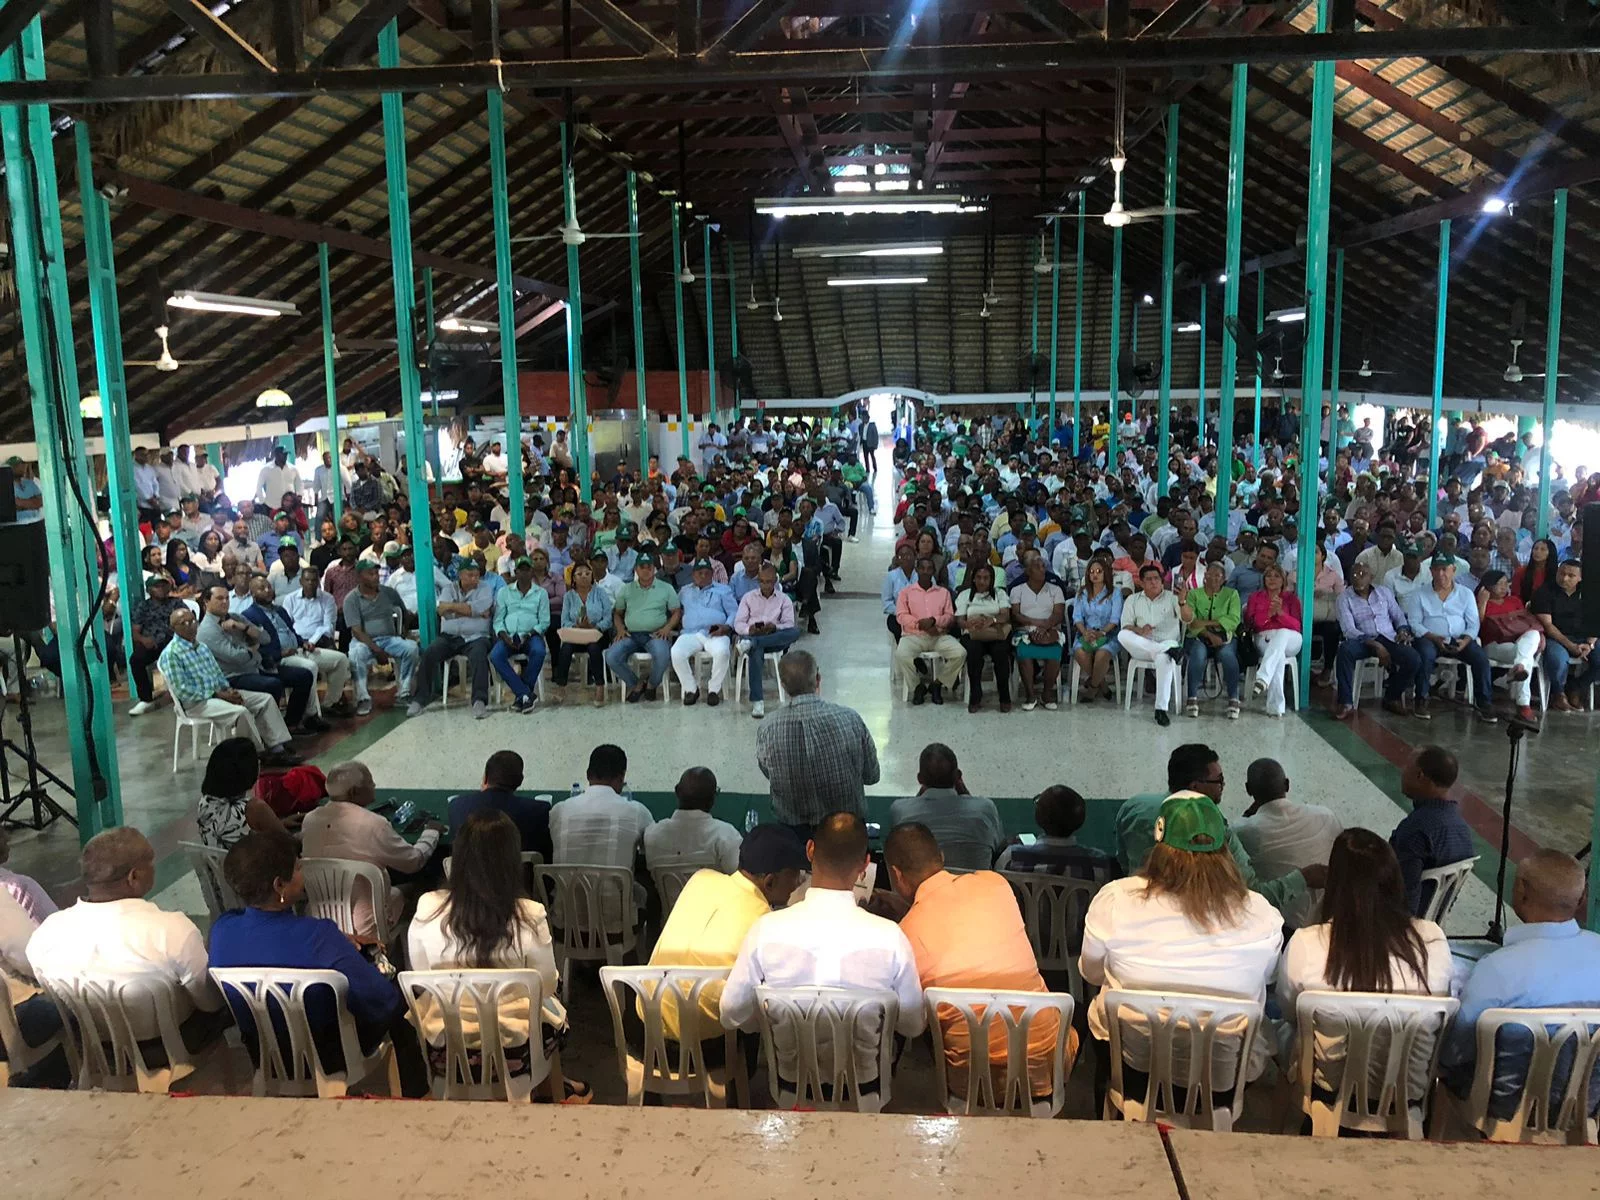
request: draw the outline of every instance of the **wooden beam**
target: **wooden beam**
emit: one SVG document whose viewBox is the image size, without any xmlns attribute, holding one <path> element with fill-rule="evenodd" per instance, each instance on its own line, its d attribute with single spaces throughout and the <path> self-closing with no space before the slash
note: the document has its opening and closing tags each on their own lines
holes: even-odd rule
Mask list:
<svg viewBox="0 0 1600 1200">
<path fill-rule="evenodd" d="M 271 26 L 273 46 L 276 68 L 281 71 L 293 71 L 298 69 L 303 54 L 304 26 L 301 2 L 297 0 L 272 0 Z"/>
<path fill-rule="evenodd" d="M 314 64 L 316 68 L 340 67 L 354 64 L 373 52 L 380 32 L 391 21 L 397 19 L 408 6 L 410 0 L 369 0 L 366 4 L 348 20 L 327 44 Z"/>
<path fill-rule="evenodd" d="M 118 62 L 114 22 L 114 0 L 85 0 L 83 5 L 84 47 L 88 74 L 94 78 L 110 77 L 118 72 Z"/>
<path fill-rule="evenodd" d="M 755 43 L 795 6 L 797 0 L 755 0 L 704 52 L 708 58 L 744 50 Z"/>
<path fill-rule="evenodd" d="M 931 113 L 929 137 L 921 177 L 924 186 L 930 185 L 935 181 L 946 144 L 946 140 L 954 124 L 958 111 L 957 106 L 972 85 L 966 82 L 954 82 L 947 84 L 935 83 L 933 91 L 940 99 L 940 106 Z M 992 19 L 986 14 L 979 14 L 972 18 L 968 30 L 969 36 L 978 37 L 987 31 Z M 1057 0 L 1024 0 L 1029 3 L 1052 4 Z"/>
<path fill-rule="evenodd" d="M 787 147 L 800 174 L 803 187 L 808 191 L 819 192 L 824 191 L 822 174 L 813 158 L 812 149 L 806 145 L 801 129 L 799 118 L 791 108 L 790 99 L 786 93 L 775 89 L 764 89 L 763 94 L 776 121 L 780 136 Z"/>
<path fill-rule="evenodd" d="M 251 72 L 273 74 L 277 71 L 272 64 L 226 23 L 212 13 L 211 9 L 198 0 L 164 0 L 168 8 L 222 55 Z"/>
<path fill-rule="evenodd" d="M 1101 31 L 1081 12 L 1061 0 L 1017 0 L 1019 8 L 1050 32 L 1060 38 L 1073 39 L 1087 35 L 1100 36 Z"/>
<path fill-rule="evenodd" d="M 48 0 L 7 0 L 3 7 L 0 7 L 0 51 L 7 50 L 19 39 L 26 28 L 45 8 Z"/>
<path fill-rule="evenodd" d="M 640 55 L 668 55 L 675 52 L 663 43 L 647 28 L 610 0 L 573 0 L 575 7 L 585 13 L 618 44 L 625 46 Z"/>
<path fill-rule="evenodd" d="M 676 53 L 679 58 L 691 58 L 699 55 L 701 47 L 701 0 L 676 0 L 675 11 Z"/>
<path fill-rule="evenodd" d="M 1175 36 L 1187 28 L 1201 15 L 1213 6 L 1212 0 L 1173 0 L 1152 19 L 1135 37 L 1141 39 L 1170 37 Z"/>
</svg>

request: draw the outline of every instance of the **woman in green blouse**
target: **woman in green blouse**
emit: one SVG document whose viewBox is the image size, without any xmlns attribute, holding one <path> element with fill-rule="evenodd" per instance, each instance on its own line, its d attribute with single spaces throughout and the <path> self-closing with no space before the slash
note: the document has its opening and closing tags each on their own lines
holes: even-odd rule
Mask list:
<svg viewBox="0 0 1600 1200">
<path fill-rule="evenodd" d="M 1206 567 L 1203 588 L 1180 591 L 1180 613 L 1186 628 L 1187 679 L 1185 716 L 1199 717 L 1198 694 L 1209 659 L 1219 663 L 1229 697 L 1227 716 L 1232 721 L 1240 716 L 1240 668 L 1234 636 L 1242 619 L 1239 592 L 1225 585 L 1225 568 L 1221 562 L 1211 562 Z"/>
</svg>

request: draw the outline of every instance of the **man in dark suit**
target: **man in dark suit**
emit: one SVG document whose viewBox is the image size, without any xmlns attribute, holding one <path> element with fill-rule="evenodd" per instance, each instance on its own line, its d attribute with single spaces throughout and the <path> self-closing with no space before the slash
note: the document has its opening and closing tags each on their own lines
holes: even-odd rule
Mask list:
<svg viewBox="0 0 1600 1200">
<path fill-rule="evenodd" d="M 309 710 L 314 720 L 324 715 L 315 680 L 325 683 L 329 706 L 325 715 L 339 717 L 352 716 L 355 707 L 342 698 L 350 675 L 350 663 L 347 655 L 335 649 L 313 645 L 304 641 L 297 632 L 289 615 L 278 603 L 272 582 L 266 576 L 254 576 L 251 581 L 252 604 L 239 615 L 261 629 L 265 636 L 258 648 L 265 668 L 271 670 L 284 666 L 300 668 L 313 674 Z"/>
<path fill-rule="evenodd" d="M 554 858 L 549 823 L 551 805 L 546 802 L 518 795 L 524 776 L 523 757 L 512 751 L 498 751 L 490 756 L 485 766 L 481 791 L 453 795 L 448 804 L 449 835 L 452 841 L 468 818 L 476 812 L 491 809 L 503 812 L 510 817 L 519 830 L 522 850 L 540 853 L 547 864 Z"/>
</svg>

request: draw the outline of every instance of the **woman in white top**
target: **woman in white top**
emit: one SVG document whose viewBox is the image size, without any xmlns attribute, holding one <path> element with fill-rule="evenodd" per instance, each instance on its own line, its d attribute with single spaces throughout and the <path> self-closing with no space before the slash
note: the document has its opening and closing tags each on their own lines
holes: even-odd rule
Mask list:
<svg viewBox="0 0 1600 1200">
<path fill-rule="evenodd" d="M 540 1026 L 547 1059 L 557 1052 L 567 1030 L 567 1014 L 555 994 L 559 980 L 545 908 L 523 894 L 520 837 L 510 817 L 497 809 L 476 812 L 464 822 L 453 844 L 447 888 L 421 896 L 407 939 L 412 970 L 493 969 L 530 969 L 538 972 L 542 986 Z M 514 1073 L 535 1069 L 527 1050 L 530 1033 L 529 1005 L 525 996 L 504 1001 L 497 1014 L 501 1038 Z M 443 1072 L 445 1038 L 443 1020 L 430 1000 L 422 1003 L 421 1031 L 435 1075 Z M 587 1102 L 589 1088 L 567 1077 L 565 1099 Z M 469 1048 L 476 1048 L 477 1023 L 469 1019 L 462 1023 Z M 548 1072 L 530 1080 L 536 1086 L 547 1083 Z"/>
<path fill-rule="evenodd" d="M 1307 990 L 1448 996 L 1452 971 L 1451 953 L 1443 931 L 1436 923 L 1411 917 L 1397 856 L 1386 840 L 1369 830 L 1353 827 L 1340 833 L 1330 852 L 1321 923 L 1300 929 L 1289 941 L 1278 974 L 1276 995 L 1286 1021 L 1294 1027 L 1298 996 Z M 1316 1035 L 1314 1088 L 1332 1094 L 1338 1091 L 1345 1039 L 1319 1019 Z M 1410 1063 L 1410 1096 L 1419 1101 L 1426 1096 L 1433 1039 L 1419 1038 Z M 1388 1030 L 1380 1029 L 1374 1043 L 1372 1083 L 1382 1080 Z M 1302 1054 L 1294 1038 L 1284 1041 L 1294 1056 L 1288 1065 L 1292 1077 Z"/>
<path fill-rule="evenodd" d="M 1149 561 L 1140 568 L 1139 589 L 1129 596 L 1123 604 L 1119 642 L 1133 660 L 1153 664 L 1155 675 L 1155 721 L 1160 726 L 1170 725 L 1169 711 L 1177 707 L 1180 664 L 1183 660 L 1182 629 L 1192 616 L 1174 593 L 1166 590 L 1160 565 Z"/>
<path fill-rule="evenodd" d="M 969 713 L 976 713 L 982 707 L 982 675 L 985 660 L 992 658 L 1001 714 L 1011 712 L 1010 680 L 1012 655 L 1009 639 L 1011 610 L 1006 589 L 997 586 L 994 567 L 984 560 L 971 568 L 967 583 L 955 597 L 954 608 L 962 643 L 967 652 L 966 664 L 969 675 Z"/>
<path fill-rule="evenodd" d="M 1030 551 L 1025 562 L 1023 580 L 1009 592 L 1012 628 L 1011 641 L 1016 653 L 1025 711 L 1033 711 L 1039 702 L 1034 673 L 1036 664 L 1043 669 L 1038 691 L 1043 691 L 1045 708 L 1050 711 L 1058 710 L 1057 696 L 1066 611 L 1065 595 L 1059 586 L 1047 581 L 1044 560 L 1037 551 Z"/>
<path fill-rule="evenodd" d="M 1227 847 L 1227 825 L 1214 801 L 1196 792 L 1183 791 L 1166 798 L 1155 825 L 1155 842 L 1139 875 L 1109 882 L 1099 890 L 1086 913 L 1080 965 L 1084 981 L 1107 988 L 1225 995 L 1264 1003 L 1266 986 L 1275 969 L 1282 940 L 1282 916 L 1265 898 L 1247 887 Z M 1222 1094 L 1235 1087 L 1241 1023 L 1222 1023 L 1214 1050 L 1213 1091 Z M 1126 1087 L 1135 1094 L 1140 1088 L 1127 1078 L 1127 1067 L 1142 1073 L 1149 1067 L 1148 1034 L 1143 1021 L 1124 1010 L 1121 1021 Z M 1109 1022 L 1102 991 L 1090 1004 L 1087 1021 L 1099 1054 L 1108 1055 Z M 1244 1079 L 1258 1075 L 1272 1054 L 1267 1037 L 1257 1036 Z M 1179 1039 L 1174 1051 L 1175 1082 L 1186 1082 L 1188 1066 L 1184 1040 Z"/>
</svg>

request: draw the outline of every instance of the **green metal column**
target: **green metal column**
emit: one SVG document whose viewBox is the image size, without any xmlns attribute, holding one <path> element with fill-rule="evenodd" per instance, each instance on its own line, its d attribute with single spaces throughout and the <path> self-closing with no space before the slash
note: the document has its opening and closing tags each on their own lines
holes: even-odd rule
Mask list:
<svg viewBox="0 0 1600 1200">
<path fill-rule="evenodd" d="M 725 240 L 725 253 L 729 301 L 730 331 L 730 354 L 732 358 L 737 359 L 739 351 L 738 300 L 735 267 L 734 250 L 731 240 Z M 736 371 L 732 384 L 733 395 L 731 413 L 725 424 L 729 426 L 740 419 L 742 398 Z"/>
<path fill-rule="evenodd" d="M 337 529 L 342 518 L 343 504 L 342 462 L 339 440 L 335 366 L 335 339 L 332 312 L 330 282 L 329 249 L 326 243 L 318 243 L 318 256 L 320 301 L 323 339 L 323 364 L 328 427 L 327 437 L 330 450 L 331 494 L 332 512 Z"/>
<path fill-rule="evenodd" d="M 486 96 L 491 165 L 492 205 L 495 241 L 497 294 L 503 406 L 506 431 L 507 483 L 510 529 L 520 536 L 527 530 L 522 451 L 522 423 L 516 341 L 516 296 L 513 282 L 505 143 L 504 101 L 501 92 L 490 90 Z"/>
<path fill-rule="evenodd" d="M 1028 422 L 1031 435 L 1037 420 L 1037 375 L 1035 367 L 1039 346 L 1039 270 L 1032 270 L 1031 319 L 1031 336 L 1028 378 L 1029 404 Z M 1043 263 L 1043 248 L 1042 244 L 1036 249 L 1035 268 Z"/>
<path fill-rule="evenodd" d="M 1451 221 L 1446 219 L 1440 222 L 1437 288 L 1436 327 L 1431 403 L 1431 434 L 1429 452 L 1429 487 L 1427 514 L 1429 528 L 1437 528 L 1438 514 L 1439 462 L 1443 446 L 1442 403 L 1448 297 L 1451 232 Z"/>
<path fill-rule="evenodd" d="M 676 349 L 680 404 L 681 455 L 690 456 L 690 442 L 687 385 L 687 373 L 683 302 L 683 285 L 681 279 L 684 263 L 680 224 L 680 212 L 678 203 L 675 199 L 672 204 L 671 227 L 673 243 L 673 283 L 676 326 Z"/>
<path fill-rule="evenodd" d="M 1083 360 L 1083 318 L 1086 221 L 1086 192 L 1080 191 L 1078 197 L 1078 211 L 1075 276 L 1075 303 L 1072 450 L 1075 458 L 1080 452 Z"/>
<path fill-rule="evenodd" d="M 120 607 L 125 632 L 133 628 L 132 613 L 145 598 L 140 558 L 142 543 L 138 528 L 137 498 L 132 480 L 132 451 L 113 247 L 108 206 L 94 186 L 88 125 L 80 120 L 75 126 L 79 194 L 83 211 L 88 288 L 96 354 L 97 383 L 102 400 L 102 426 L 105 440 L 111 527 L 117 560 Z M 132 642 L 128 636 L 126 646 L 131 652 Z"/>
<path fill-rule="evenodd" d="M 416 352 L 416 298 L 412 251 L 403 93 L 384 91 L 382 105 L 400 393 L 406 444 L 406 474 L 416 572 L 419 637 L 424 648 L 433 642 L 437 629 L 435 581 L 428 485 L 425 478 L 422 451 L 426 444 Z M 397 23 L 391 20 L 379 34 L 379 61 L 382 68 L 399 66 L 399 39 Z"/>
<path fill-rule="evenodd" d="M 715 359 L 714 290 L 712 276 L 711 237 L 710 222 L 702 222 L 705 305 L 706 315 L 705 326 L 707 350 L 708 394 L 708 422 L 716 422 L 719 396 L 717 389 Z"/>
<path fill-rule="evenodd" d="M 1206 371 L 1208 290 L 1207 285 L 1202 284 L 1200 288 L 1199 331 L 1198 375 L 1197 398 L 1197 415 L 1198 443 L 1202 450 L 1206 443 L 1206 427 L 1205 412 L 1207 377 Z"/>
<path fill-rule="evenodd" d="M 1114 475 L 1118 473 L 1119 430 L 1119 364 L 1121 327 L 1121 300 L 1123 229 L 1119 227 L 1113 230 L 1112 284 L 1109 345 L 1110 364 L 1109 377 L 1109 427 L 1107 461 L 1107 470 Z"/>
<path fill-rule="evenodd" d="M 106 653 L 97 602 L 101 551 L 83 433 L 50 112 L 42 105 L 0 107 L 0 139 L 3 143 L 11 245 L 44 507 L 51 589 L 54 601 L 80 841 L 123 821 Z M 43 80 L 45 63 L 41 25 L 36 16 L 0 58 L 0 81 Z M 96 323 L 97 356 L 121 352 L 100 338 L 104 327 Z"/>
<path fill-rule="evenodd" d="M 442 487 L 443 481 L 440 441 L 442 427 L 439 412 L 438 383 L 434 380 L 431 360 L 429 365 L 429 407 L 430 417 L 427 431 L 425 435 L 427 459 L 435 482 Z M 437 335 L 433 272 L 432 267 L 423 267 L 422 272 L 424 296 L 424 341 L 431 359 Z"/>
<path fill-rule="evenodd" d="M 1253 444 L 1252 464 L 1259 470 L 1262 461 L 1261 446 L 1261 417 L 1263 394 L 1263 382 L 1260 372 L 1255 375 L 1254 389 Z M 1265 302 L 1266 270 L 1263 266 L 1258 272 L 1257 300 L 1255 326 L 1258 331 L 1264 328 L 1266 311 Z"/>
<path fill-rule="evenodd" d="M 592 498 L 592 465 L 590 452 L 586 390 L 583 372 L 582 338 L 583 334 L 582 298 L 578 246 L 567 244 L 568 294 L 567 322 L 569 387 L 572 403 L 569 439 L 579 479 L 580 497 L 585 503 Z M 575 179 L 569 128 L 564 122 L 561 127 L 564 227 L 576 226 Z"/>
<path fill-rule="evenodd" d="M 1057 422 L 1058 351 L 1059 343 L 1061 219 L 1052 222 L 1053 238 L 1051 265 L 1051 305 L 1048 422 L 1046 437 L 1047 446 L 1052 445 Z"/>
<path fill-rule="evenodd" d="M 1335 251 L 1333 319 L 1330 354 L 1331 359 L 1329 393 L 1330 411 L 1335 411 L 1339 402 L 1342 356 L 1342 318 L 1345 253 L 1343 248 Z"/>
<path fill-rule="evenodd" d="M 1169 491 L 1168 466 L 1170 455 L 1172 328 L 1173 316 L 1173 279 L 1175 263 L 1175 217 L 1169 213 L 1163 220 L 1161 303 L 1161 369 L 1158 411 L 1157 496 L 1167 496 Z M 1163 203 L 1169 210 L 1177 206 L 1179 105 L 1170 104 L 1167 113 L 1167 136 Z"/>
<path fill-rule="evenodd" d="M 644 338 L 641 264 L 639 246 L 639 217 L 636 172 L 628 171 L 626 180 L 630 262 L 631 296 L 634 351 L 634 367 L 639 426 L 640 452 L 639 465 L 642 478 L 650 456 Z"/>
<path fill-rule="evenodd" d="M 1551 452 L 1555 419 L 1561 328 L 1565 248 L 1568 204 L 1568 191 L 1564 188 L 1555 191 L 1554 201 L 1544 388 L 1538 493 L 1537 537 L 1548 537 L 1552 466 Z"/>
<path fill-rule="evenodd" d="M 1297 530 L 1297 590 L 1303 615 L 1297 707 L 1308 708 L 1311 679 L 1311 615 L 1314 607 L 1315 541 L 1318 535 L 1320 414 L 1323 389 L 1334 105 L 1335 62 L 1325 61 L 1315 64 L 1308 181 L 1305 285 L 1306 307 L 1306 346 L 1303 367 L 1299 489 L 1302 500 Z M 1333 0 L 1321 0 L 1318 7 L 1316 30 L 1326 33 Z"/>
<path fill-rule="evenodd" d="M 1231 115 L 1226 202 L 1225 274 L 1222 310 L 1225 324 L 1228 318 L 1238 319 L 1241 281 L 1241 258 L 1247 82 L 1247 66 L 1238 63 L 1233 69 Z M 1227 538 L 1230 528 L 1232 471 L 1237 367 L 1237 344 L 1224 331 L 1218 408 L 1217 475 L 1214 526 L 1216 532 Z"/>
</svg>

